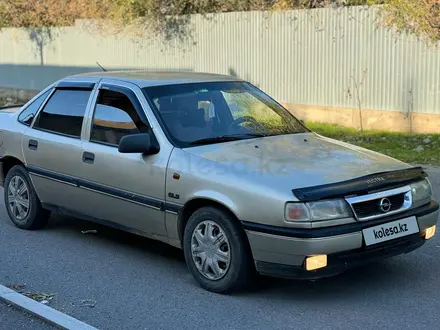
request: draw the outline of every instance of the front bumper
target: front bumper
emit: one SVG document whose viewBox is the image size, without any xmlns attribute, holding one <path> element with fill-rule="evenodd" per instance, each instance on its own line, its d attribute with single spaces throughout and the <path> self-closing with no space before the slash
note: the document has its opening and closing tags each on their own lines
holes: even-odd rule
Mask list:
<svg viewBox="0 0 440 330">
<path fill-rule="evenodd" d="M 372 221 L 358 222 L 339 226 L 315 229 L 295 229 L 266 226 L 244 222 L 243 224 L 247 234 L 255 262 L 256 267 L 258 272 L 264 275 L 287 278 L 314 279 L 334 275 L 353 267 L 388 257 L 410 252 L 422 246 L 426 241 L 424 237 L 426 229 L 437 224 L 439 213 L 439 205 L 433 201 L 429 204 L 397 215 Z M 420 232 L 416 234 L 399 238 L 367 247 L 363 238 L 362 230 L 367 228 L 404 218 L 410 216 L 416 216 Z M 327 267 L 312 271 L 306 271 L 305 266 L 306 257 L 321 254 L 327 254 Z"/>
</svg>

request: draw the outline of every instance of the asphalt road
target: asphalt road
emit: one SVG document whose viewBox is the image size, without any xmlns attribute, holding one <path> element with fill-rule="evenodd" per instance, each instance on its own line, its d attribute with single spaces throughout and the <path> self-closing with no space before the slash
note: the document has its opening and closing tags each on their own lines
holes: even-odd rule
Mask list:
<svg viewBox="0 0 440 330">
<path fill-rule="evenodd" d="M 198 287 L 186 269 L 182 253 L 178 250 L 153 241 L 69 218 L 54 218 L 48 229 L 32 232 L 19 230 L 11 224 L 2 203 L 0 207 L 0 285 L 26 285 L 27 292 L 56 294 L 49 305 L 101 329 L 314 329 L 438 329 L 440 320 L 440 234 L 420 249 L 412 253 L 348 272 L 339 276 L 314 282 L 288 281 L 265 278 L 253 290 L 233 296 L 218 295 L 207 292 Z M 429 170 L 437 201 L 440 196 L 440 169 Z M 80 232 L 86 229 L 99 229 L 97 234 L 85 235 Z"/>
<path fill-rule="evenodd" d="M 43 322 L 39 319 L 7 305 L 1 302 L 0 303 L 0 329 L 5 330 L 27 330 L 31 329 L 36 330 L 46 330 L 55 329 L 55 328 Z"/>
</svg>

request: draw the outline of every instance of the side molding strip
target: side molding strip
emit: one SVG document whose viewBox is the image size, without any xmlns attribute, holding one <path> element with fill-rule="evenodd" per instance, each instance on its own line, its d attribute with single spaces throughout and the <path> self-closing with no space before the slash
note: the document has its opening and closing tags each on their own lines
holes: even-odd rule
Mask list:
<svg viewBox="0 0 440 330">
<path fill-rule="evenodd" d="M 166 201 L 155 199 L 150 197 L 100 184 L 87 180 L 82 179 L 52 171 L 29 165 L 26 167 L 31 174 L 66 184 L 75 186 L 79 188 L 85 189 L 130 202 L 146 206 L 152 208 L 172 213 L 178 214 L 184 206 L 168 203 Z"/>
</svg>

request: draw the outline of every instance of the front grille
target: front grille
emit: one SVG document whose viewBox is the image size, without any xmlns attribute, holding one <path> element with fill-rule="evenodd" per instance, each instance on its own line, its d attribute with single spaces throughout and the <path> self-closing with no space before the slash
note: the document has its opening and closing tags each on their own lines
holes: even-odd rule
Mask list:
<svg viewBox="0 0 440 330">
<path fill-rule="evenodd" d="M 398 210 L 402 208 L 404 204 L 405 198 L 405 193 L 402 193 L 394 195 L 385 197 L 391 202 L 391 206 L 388 212 L 383 212 L 380 207 L 381 198 L 376 199 L 357 203 L 352 205 L 353 209 L 356 214 L 358 218 L 364 218 L 371 217 L 384 214 Z"/>
</svg>

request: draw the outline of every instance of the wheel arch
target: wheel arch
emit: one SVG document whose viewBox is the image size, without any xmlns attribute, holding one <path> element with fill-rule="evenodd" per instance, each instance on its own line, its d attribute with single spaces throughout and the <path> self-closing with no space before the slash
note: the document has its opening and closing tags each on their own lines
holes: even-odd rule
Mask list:
<svg viewBox="0 0 440 330">
<path fill-rule="evenodd" d="M 237 223 L 241 225 L 239 218 L 233 210 L 231 202 L 227 200 L 223 200 L 211 197 L 203 196 L 197 196 L 186 202 L 182 209 L 179 213 L 178 222 L 178 230 L 179 240 L 183 246 L 183 235 L 185 228 L 186 224 L 193 213 L 200 208 L 209 206 L 214 207 L 221 209 L 231 215 L 231 216 Z"/>
<path fill-rule="evenodd" d="M 14 166 L 18 165 L 22 165 L 25 166 L 23 162 L 17 158 L 12 156 L 7 156 L 0 159 L 0 186 L 4 186 L 5 179 L 8 173 Z"/>
</svg>

